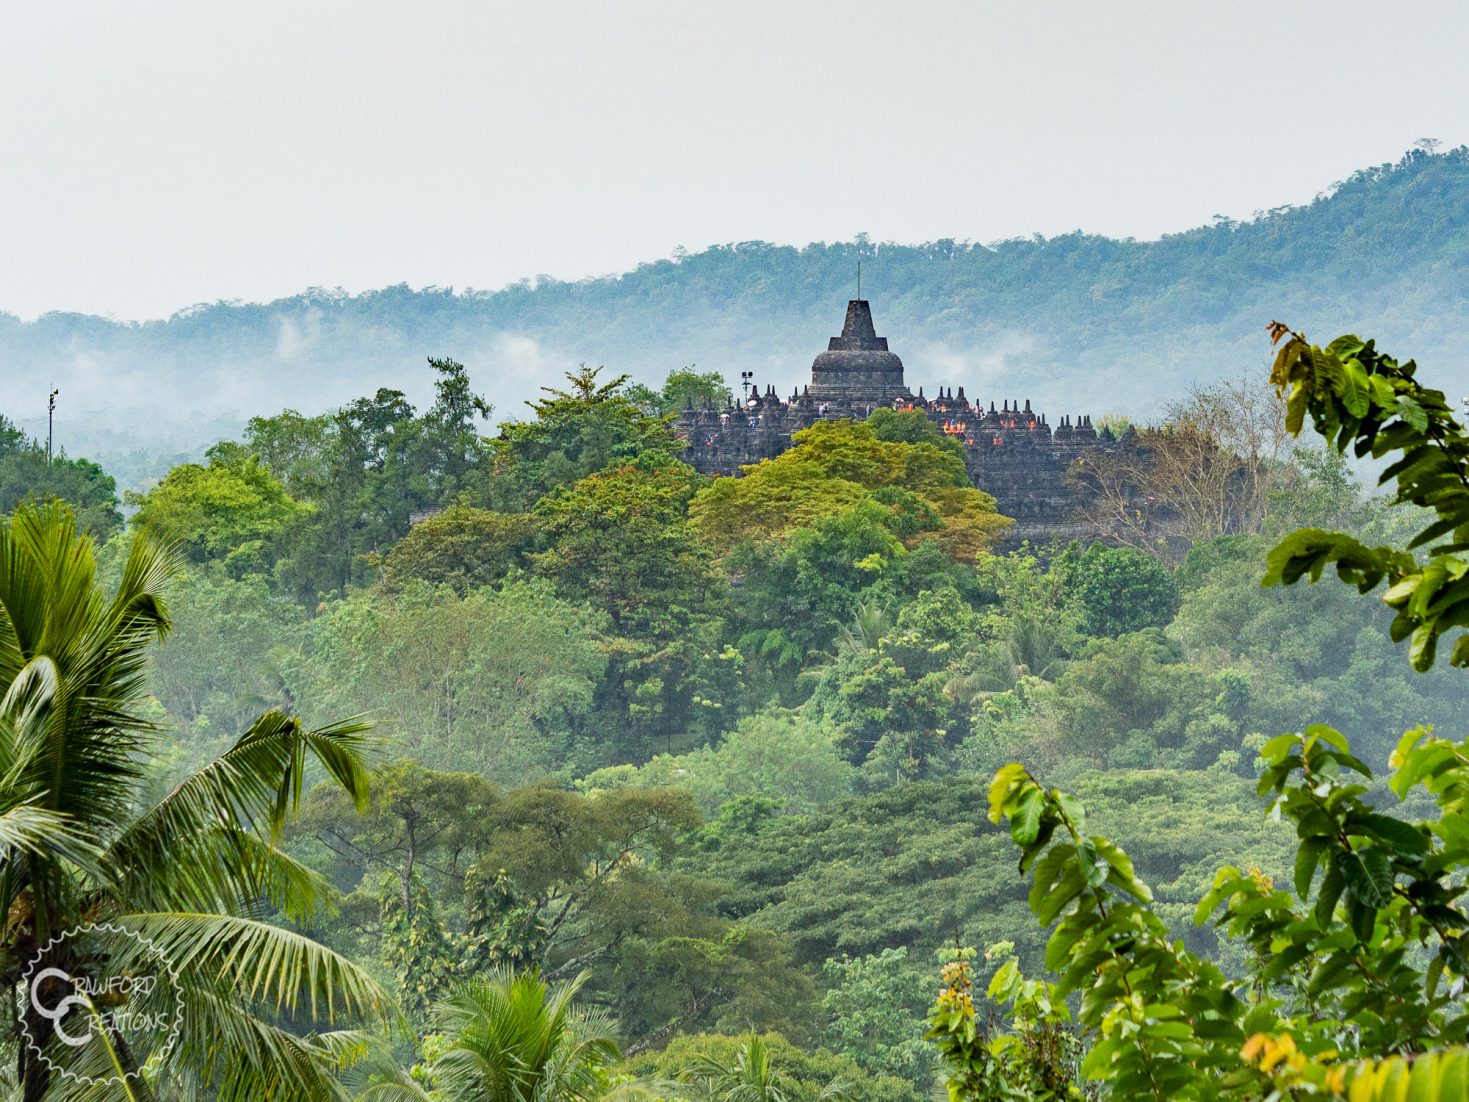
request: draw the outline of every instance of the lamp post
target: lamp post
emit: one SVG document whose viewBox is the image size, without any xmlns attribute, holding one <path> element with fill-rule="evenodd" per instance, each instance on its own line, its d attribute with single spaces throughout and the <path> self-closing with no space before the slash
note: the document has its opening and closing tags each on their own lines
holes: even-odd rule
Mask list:
<svg viewBox="0 0 1469 1102">
<path fill-rule="evenodd" d="M 49 465 L 52 459 L 53 451 L 54 413 L 56 403 L 56 398 L 59 393 L 59 388 L 53 388 L 48 397 L 48 426 L 47 449 L 47 460 Z"/>
</svg>

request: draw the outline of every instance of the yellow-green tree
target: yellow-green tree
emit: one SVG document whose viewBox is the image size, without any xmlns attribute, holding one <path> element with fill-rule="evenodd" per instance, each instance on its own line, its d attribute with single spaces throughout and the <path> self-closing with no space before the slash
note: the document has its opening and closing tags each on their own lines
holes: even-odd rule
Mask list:
<svg viewBox="0 0 1469 1102">
<path fill-rule="evenodd" d="M 893 517 L 894 531 L 910 545 L 930 538 L 938 541 L 956 558 L 969 560 L 990 547 L 1010 522 L 996 512 L 994 498 L 972 487 L 961 454 L 933 440 L 886 439 L 870 422 L 821 422 L 795 434 L 792 447 L 778 457 L 747 467 L 741 479 L 718 479 L 696 496 L 690 506 L 690 520 L 710 546 L 722 552 L 744 541 L 757 543 L 774 540 L 867 501 L 879 502 Z"/>
</svg>

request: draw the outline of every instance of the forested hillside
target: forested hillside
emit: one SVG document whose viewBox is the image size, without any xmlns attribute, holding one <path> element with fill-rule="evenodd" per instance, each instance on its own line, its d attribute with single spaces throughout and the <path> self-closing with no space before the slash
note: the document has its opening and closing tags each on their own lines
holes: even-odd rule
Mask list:
<svg viewBox="0 0 1469 1102">
<path fill-rule="evenodd" d="M 0 582 L 5 670 L 10 832 L 67 870 L 60 889 L 31 855 L 9 880 L 12 945 L 29 946 L 38 922 L 23 893 L 50 892 L 59 915 L 109 915 L 161 937 L 201 971 L 186 993 L 200 1029 L 150 1071 L 163 1097 L 263 1097 L 348 1098 L 490 1097 L 520 1028 L 542 1029 L 547 984 L 583 1009 L 565 1037 L 601 1036 L 595 1048 L 534 1065 L 600 1086 L 545 1098 L 597 1098 L 637 1077 L 660 1099 L 767 1097 L 729 1092 L 767 1059 L 790 1099 L 919 1102 L 965 1068 L 997 1079 L 961 1100 L 1036 1097 L 1026 1084 L 1057 1080 L 1056 1098 L 1082 1098 L 1078 1060 L 1117 1097 L 1171 1098 L 1208 1060 L 1246 1077 L 1236 1098 L 1261 1099 L 1243 1042 L 1268 1027 L 1313 1045 L 1311 1074 L 1327 1075 L 1330 1059 L 1408 1052 L 1461 1029 L 1464 919 L 1443 881 L 1469 859 L 1459 811 L 1461 753 L 1415 725 L 1453 733 L 1469 709 L 1469 680 L 1432 656 L 1435 638 L 1463 623 L 1469 580 L 1455 555 L 1423 568 L 1400 551 L 1435 508 L 1469 546 L 1469 443 L 1440 396 L 1368 345 L 1340 343 L 1347 364 L 1293 340 L 1288 368 L 1346 395 L 1316 417 L 1343 447 L 1359 428 L 1412 455 L 1401 501 L 1367 497 L 1337 449 L 1230 450 L 1269 396 L 1265 381 L 1197 390 L 1153 430 L 1131 479 L 1170 479 L 1185 447 L 1198 514 L 1107 541 L 995 551 L 1006 524 L 923 414 L 880 410 L 865 422 L 821 422 L 740 480 L 706 480 L 681 461 L 664 409 L 717 379 L 678 371 L 657 390 L 582 368 L 491 439 L 481 434 L 486 405 L 458 361 L 430 361 L 431 404 L 379 390 L 326 415 L 262 414 L 119 509 L 111 478 L 86 460 L 47 461 L 42 447 L 1 419 Z M 1142 1048 L 1110 1033 L 1155 1006 L 1114 994 L 1112 982 L 1151 983 L 1168 1016 L 1212 998 L 1202 1033 L 1165 1021 L 1169 1083 L 1133 1091 Z M 117 735 L 74 743 L 52 688 L 108 647 L 74 722 Z M 1417 776 L 1446 804 L 1433 835 L 1387 814 Z M 1392 608 L 1341 585 L 1262 587 L 1335 562 L 1368 588 L 1387 576 Z M 86 829 L 113 842 L 97 870 L 46 814 L 87 811 Z M 1346 783 L 1344 772 L 1404 763 L 1402 790 Z M 1102 930 L 1056 990 L 1019 977 L 1067 966 L 1069 947 Z M 941 959 L 951 960 L 935 1014 L 939 1046 L 922 1038 Z M 1318 861 L 1325 870 L 1313 920 L 1275 882 L 1309 896 Z M 251 997 L 221 1007 L 218 992 L 244 978 Z M 1257 979 L 1288 970 L 1298 998 Z M 1280 412 L 1299 428 L 1307 399 L 1296 394 Z M 964 1002 L 972 980 L 995 983 L 990 999 Z M 14 1044 L 0 1056 L 44 1080 Z M 1412 676 L 1395 642 L 1411 632 Z M 1284 801 L 1267 817 L 1258 791 Z"/>
<path fill-rule="evenodd" d="M 157 452 L 198 451 L 263 409 L 290 407 L 314 414 L 387 384 L 420 401 L 429 395 L 419 367 L 428 355 L 453 355 L 467 364 L 474 382 L 504 416 L 518 416 L 522 400 L 581 360 L 652 382 L 688 363 L 735 378 L 742 369 L 784 389 L 805 379 L 811 359 L 838 327 L 859 257 L 880 328 L 904 358 L 913 385 L 967 385 L 970 394 L 1035 398 L 1044 409 L 1151 416 L 1186 386 L 1259 366 L 1261 325 L 1285 313 L 1310 333 L 1347 324 L 1416 351 L 1427 380 L 1451 386 L 1469 320 L 1469 149 L 1434 155 L 1415 150 L 1399 163 L 1363 170 L 1307 206 L 1270 211 L 1244 223 L 1222 221 L 1148 243 L 1077 234 L 983 245 L 951 240 L 908 246 L 862 241 L 792 248 L 751 241 L 650 263 L 619 276 L 569 283 L 545 277 L 488 293 L 397 287 L 355 295 L 318 290 L 267 304 L 216 303 L 140 324 L 64 313 L 26 322 L 0 314 L 0 356 L 6 412 L 34 434 L 44 429 L 44 395 L 51 384 L 62 387 L 61 439 L 71 452 L 106 458 L 124 486 L 163 472 Z M 126 457 L 136 446 L 156 455 Z"/>
</svg>

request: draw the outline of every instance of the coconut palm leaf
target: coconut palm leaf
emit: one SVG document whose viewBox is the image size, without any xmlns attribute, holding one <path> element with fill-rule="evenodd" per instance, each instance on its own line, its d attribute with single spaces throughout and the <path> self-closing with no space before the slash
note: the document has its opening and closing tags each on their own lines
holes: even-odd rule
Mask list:
<svg viewBox="0 0 1469 1102">
<path fill-rule="evenodd" d="M 316 763 L 360 805 L 366 803 L 369 745 L 357 720 L 311 731 L 283 712 L 266 712 L 224 755 L 139 814 L 144 762 L 156 735 L 146 717 L 150 650 L 170 627 L 162 592 L 177 572 L 173 552 L 143 535 L 134 538 L 116 590 L 109 597 L 98 583 L 94 550 L 63 505 L 24 506 L 0 522 L 0 905 L 7 917 L 0 953 L 0 976 L 15 990 L 24 967 L 44 952 L 59 967 L 143 968 L 145 951 L 127 935 L 101 936 L 75 962 L 55 933 L 97 921 L 140 934 L 177 968 L 184 1010 L 178 1046 L 130 1053 L 124 1044 L 86 1046 L 69 1057 L 113 1071 L 93 1087 L 83 1087 L 18 1051 L 18 1094 L 24 1102 L 84 1098 L 142 1100 L 141 1087 L 115 1073 L 131 1061 L 147 1063 L 164 1096 L 226 1099 L 337 1099 L 336 1071 L 362 1047 L 354 1033 L 320 1031 L 392 1019 L 386 996 L 369 975 L 308 938 L 259 920 L 267 905 L 306 920 L 327 904 L 327 885 L 274 846 L 286 820 L 298 805 L 309 764 Z"/>
<path fill-rule="evenodd" d="M 262 1017 L 240 1013 L 227 994 L 206 986 L 187 992 L 187 1010 L 174 1064 L 182 1069 L 173 1091 L 179 1097 L 208 1097 L 218 1102 L 286 1102 L 345 1099 L 349 1097 L 337 1074 L 344 1065 L 360 1058 L 370 1045 L 366 1036 L 355 1031 L 299 1036 Z"/>
<path fill-rule="evenodd" d="M 579 1007 L 574 999 L 587 978 L 584 973 L 568 983 L 550 987 L 534 970 L 520 974 L 501 967 L 468 982 L 434 1007 L 434 1026 L 451 1040 L 450 1046 L 430 1066 L 437 1096 L 449 1102 L 601 1102 L 638 1096 L 642 1090 L 636 1083 L 609 1090 L 603 1071 L 620 1058 L 611 1020 L 600 1012 Z M 414 1097 L 399 1080 L 383 1078 L 358 1097 L 359 1102 L 407 1102 Z"/>
<path fill-rule="evenodd" d="M 258 848 L 248 848 L 247 837 L 265 833 L 274 843 L 289 813 L 295 811 L 304 783 L 304 765 L 308 755 L 322 764 L 361 808 L 366 805 L 369 765 L 363 754 L 367 725 L 354 720 L 315 730 L 303 730 L 298 718 L 273 710 L 262 715 L 236 744 L 214 761 L 179 784 L 165 798 L 126 828 L 110 849 L 108 857 L 125 897 L 158 895 L 165 899 L 170 885 L 182 892 L 171 906 L 196 907 L 255 897 L 271 889 L 259 876 L 268 869 Z M 179 862 L 179 850 L 202 843 L 218 846 L 218 861 Z"/>
<path fill-rule="evenodd" d="M 189 981 L 226 993 L 237 1003 L 268 1005 L 274 1012 L 306 1017 L 314 1024 L 331 1025 L 387 1015 L 390 1003 L 382 989 L 369 975 L 338 954 L 303 935 L 257 920 L 228 915 L 163 912 L 117 916 L 113 923 L 141 935 Z M 118 959 L 125 961 L 130 950 L 118 946 Z"/>
<path fill-rule="evenodd" d="M 170 865 L 151 877 L 141 874 L 137 866 L 119 865 L 114 854 L 109 854 L 109 864 L 126 874 L 126 886 L 119 896 L 129 907 L 148 911 L 221 912 L 259 918 L 275 911 L 291 922 L 309 927 L 325 915 L 334 913 L 335 888 L 321 875 L 250 832 L 227 826 L 202 829 L 195 837 L 183 837 L 170 849 Z"/>
</svg>

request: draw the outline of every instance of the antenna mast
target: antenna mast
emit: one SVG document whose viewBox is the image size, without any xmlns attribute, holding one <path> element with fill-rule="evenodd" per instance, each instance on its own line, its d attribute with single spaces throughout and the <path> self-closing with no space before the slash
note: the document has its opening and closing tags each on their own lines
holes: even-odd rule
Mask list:
<svg viewBox="0 0 1469 1102">
<path fill-rule="evenodd" d="M 51 463 L 53 452 L 54 413 L 56 402 L 56 398 L 59 393 L 59 388 L 53 388 L 48 397 L 48 427 L 47 450 L 47 463 Z"/>
</svg>

